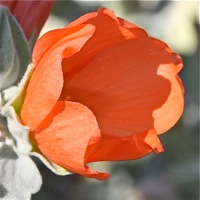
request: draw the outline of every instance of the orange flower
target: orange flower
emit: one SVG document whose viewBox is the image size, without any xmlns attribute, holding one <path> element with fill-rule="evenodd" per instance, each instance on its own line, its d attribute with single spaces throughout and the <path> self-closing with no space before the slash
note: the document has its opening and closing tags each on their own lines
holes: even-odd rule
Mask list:
<svg viewBox="0 0 200 200">
<path fill-rule="evenodd" d="M 69 170 L 82 175 L 99 179 L 108 179 L 108 174 L 96 172 L 85 165 L 90 162 L 103 161 L 128 160 L 142 157 L 153 151 L 157 153 L 164 151 L 158 135 L 165 132 L 175 125 L 183 112 L 183 87 L 177 74 L 182 68 L 181 58 L 176 54 L 163 42 L 148 36 L 144 30 L 122 19 L 116 17 L 112 11 L 104 7 L 95 12 L 87 14 L 74 21 L 65 28 L 51 31 L 38 40 L 34 48 L 32 61 L 35 66 L 35 69 L 28 85 L 24 102 L 21 112 L 21 118 L 24 124 L 31 128 L 30 137 L 46 158 Z"/>
<path fill-rule="evenodd" d="M 39 33 L 47 19 L 52 8 L 54 4 L 55 0 L 47 1 L 42 0 L 40 1 L 33 1 L 9 0 L 0 0 L 0 5 L 3 5 L 8 7 L 13 15 L 14 15 L 24 31 L 27 38 L 30 39 L 32 35 L 35 31 L 35 36 L 39 35 Z"/>
</svg>

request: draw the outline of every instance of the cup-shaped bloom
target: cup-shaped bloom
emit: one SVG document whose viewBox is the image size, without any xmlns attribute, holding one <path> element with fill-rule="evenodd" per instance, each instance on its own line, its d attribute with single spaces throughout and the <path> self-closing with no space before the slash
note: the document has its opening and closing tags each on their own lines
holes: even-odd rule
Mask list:
<svg viewBox="0 0 200 200">
<path fill-rule="evenodd" d="M 55 0 L 47 1 L 41 0 L 43 1 L 29 1 L 13 0 L 9 1 L 5 0 L 0 0 L 0 5 L 3 5 L 8 7 L 13 15 L 14 15 L 21 26 L 27 38 L 28 38 L 29 40 L 34 33 L 34 37 L 38 36 L 43 26 L 47 19 L 52 8 L 54 4 Z"/>
<path fill-rule="evenodd" d="M 85 164 L 90 162 L 105 161 L 127 160 L 140 158 L 152 152 L 158 153 L 164 151 L 158 136 L 173 127 L 180 117 L 183 110 L 183 87 L 180 79 L 177 74 L 182 68 L 182 59 L 161 41 L 151 37 L 142 29 L 131 23 L 119 18 L 109 9 L 101 8 L 97 12 L 89 13 L 69 24 L 66 28 L 50 31 L 38 40 L 34 48 L 32 62 L 36 66 L 28 85 L 20 116 L 24 124 L 31 128 L 30 138 L 46 158 L 69 170 L 82 175 L 99 179 L 107 179 L 109 174 L 94 171 Z"/>
</svg>

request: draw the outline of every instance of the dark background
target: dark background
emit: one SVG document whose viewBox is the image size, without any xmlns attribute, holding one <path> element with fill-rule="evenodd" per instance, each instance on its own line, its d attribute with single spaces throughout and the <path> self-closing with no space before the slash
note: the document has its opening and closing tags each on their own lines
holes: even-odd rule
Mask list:
<svg viewBox="0 0 200 200">
<path fill-rule="evenodd" d="M 159 155 L 152 154 L 139 160 L 120 162 L 115 162 L 101 163 L 97 168 L 111 173 L 111 178 L 106 181 L 99 181 L 85 178 L 78 175 L 71 175 L 63 177 L 55 175 L 42 164 L 36 160 L 43 178 L 43 185 L 39 193 L 33 195 L 33 200 L 199 200 L 199 99 L 199 9 L 198 1 L 57 1 L 55 5 L 51 16 L 43 29 L 43 33 L 48 30 L 65 26 L 69 22 L 88 12 L 96 11 L 100 7 L 107 7 L 115 11 L 117 15 L 132 22 L 145 29 L 151 36 L 159 38 L 167 43 L 178 53 L 182 56 L 184 63 L 184 68 L 180 73 L 185 89 L 185 107 L 183 116 L 176 126 L 161 137 L 163 143 L 165 148 L 165 152 Z"/>
</svg>

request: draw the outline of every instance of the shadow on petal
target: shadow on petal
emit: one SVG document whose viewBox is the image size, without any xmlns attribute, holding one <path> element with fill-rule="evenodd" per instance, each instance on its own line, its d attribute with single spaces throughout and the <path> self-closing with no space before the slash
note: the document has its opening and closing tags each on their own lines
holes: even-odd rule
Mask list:
<svg viewBox="0 0 200 200">
<path fill-rule="evenodd" d="M 118 45 L 107 48 L 99 53 L 88 63 L 68 79 L 65 79 L 65 85 L 62 98 L 71 101 L 78 102 L 88 107 L 94 114 L 96 118 L 102 134 L 102 139 L 93 154 L 99 154 L 105 149 L 109 149 L 115 140 L 120 141 L 126 140 L 128 145 L 128 137 L 131 144 L 129 151 L 125 151 L 126 147 L 119 142 L 117 148 L 115 148 L 115 153 L 105 154 L 103 158 L 96 156 L 96 160 L 121 160 L 120 153 L 124 151 L 129 155 L 128 158 L 131 159 L 130 153 L 133 159 L 143 156 L 152 151 L 149 146 L 137 155 L 135 155 L 133 148 L 137 148 L 137 144 L 132 141 L 132 137 L 138 137 L 138 141 L 141 135 L 153 128 L 158 134 L 155 124 L 159 124 L 159 127 L 164 127 L 165 131 L 172 127 L 177 121 L 182 113 L 183 103 L 183 98 L 182 87 L 177 79 L 177 74 L 180 68 L 181 59 L 178 63 L 174 53 L 170 52 L 168 47 L 160 41 L 161 45 L 150 38 L 143 38 L 136 40 L 128 40 Z M 165 110 L 161 110 L 164 119 L 170 113 L 170 123 L 166 120 L 160 120 L 160 115 L 153 115 L 154 111 L 165 106 Z M 82 51 L 86 58 L 88 53 Z M 181 102 L 177 108 L 176 105 L 179 100 Z M 123 159 L 126 159 L 125 154 Z"/>
</svg>

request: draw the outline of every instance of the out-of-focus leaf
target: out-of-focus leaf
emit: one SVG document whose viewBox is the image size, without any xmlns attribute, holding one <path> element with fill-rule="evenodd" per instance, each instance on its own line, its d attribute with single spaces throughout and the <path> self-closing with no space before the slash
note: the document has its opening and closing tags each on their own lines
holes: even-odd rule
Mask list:
<svg viewBox="0 0 200 200">
<path fill-rule="evenodd" d="M 52 0 L 46 1 L 47 0 L 38 1 L 28 0 L 30 1 L 12 0 L 0 0 L 0 5 L 3 5 L 9 8 L 11 13 L 14 15 L 22 28 L 28 40 L 33 44 L 32 42 L 35 42 L 34 39 L 37 39 L 38 36 L 52 9 L 54 5 L 55 1 L 56 0 Z"/>
<path fill-rule="evenodd" d="M 9 10 L 5 7 L 0 5 L 0 60 L 0 90 L 7 88 L 13 84 L 14 84 L 18 83 L 20 79 L 21 79 L 30 61 L 30 56 L 31 58 L 29 45 L 23 32 L 14 17 L 10 14 Z"/>
</svg>

